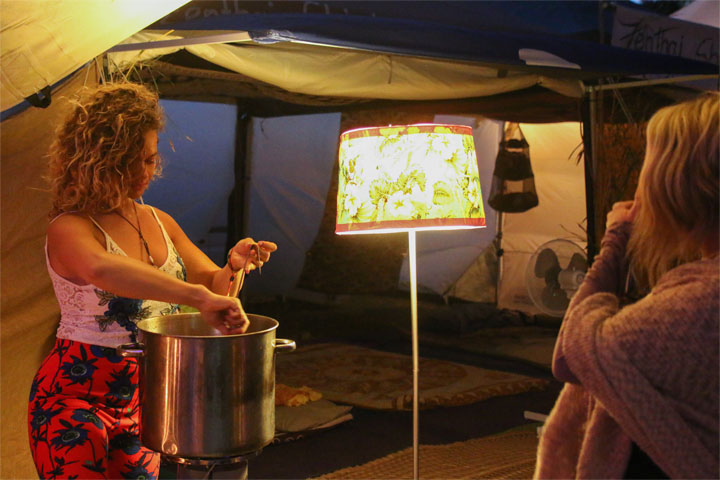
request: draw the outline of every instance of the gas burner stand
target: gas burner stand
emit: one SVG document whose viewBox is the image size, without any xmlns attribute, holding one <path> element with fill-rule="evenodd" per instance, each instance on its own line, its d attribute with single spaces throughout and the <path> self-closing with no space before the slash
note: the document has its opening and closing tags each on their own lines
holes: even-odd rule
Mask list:
<svg viewBox="0 0 720 480">
<path fill-rule="evenodd" d="M 248 460 L 259 455 L 262 450 L 257 451 L 248 453 L 242 455 L 225 457 L 211 458 L 191 458 L 177 457 L 169 455 L 163 455 L 164 460 L 177 464 L 177 479 L 223 479 L 248 480 Z"/>
</svg>

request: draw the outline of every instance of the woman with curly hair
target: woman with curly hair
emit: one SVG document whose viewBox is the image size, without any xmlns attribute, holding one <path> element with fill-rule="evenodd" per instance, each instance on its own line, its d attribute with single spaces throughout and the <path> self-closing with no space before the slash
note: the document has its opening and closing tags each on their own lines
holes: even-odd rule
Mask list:
<svg viewBox="0 0 720 480">
<path fill-rule="evenodd" d="M 195 246 L 169 214 L 142 203 L 141 195 L 159 172 L 160 162 L 157 150 L 158 132 L 163 126 L 163 114 L 156 95 L 140 84 L 107 84 L 94 89 L 78 103 L 60 127 L 50 152 L 50 179 L 53 202 L 47 234 L 46 255 L 48 269 L 62 313 L 55 346 L 41 366 L 32 384 L 29 407 L 29 431 L 32 455 L 41 478 L 158 478 L 159 455 L 141 446 L 139 436 L 138 359 L 118 357 L 114 351 L 116 346 L 136 340 L 137 320 L 177 312 L 181 304 L 195 307 L 203 314 L 203 318 L 225 334 L 243 333 L 250 323 L 238 299 L 226 296 L 232 275 L 243 267 L 247 272 L 262 265 L 277 247 L 274 243 L 243 239 L 229 251 L 227 264 L 220 268 Z"/>
<path fill-rule="evenodd" d="M 609 214 L 600 252 L 566 312 L 554 352 L 553 373 L 565 385 L 542 431 L 535 478 L 719 478 L 718 458 L 719 396 L 719 318 L 720 314 L 719 209 L 719 167 L 720 107 L 717 92 L 657 111 L 648 124 L 646 154 L 634 200 L 615 204 Z M 636 302 L 624 305 L 628 269 L 648 294 Z"/>
</svg>

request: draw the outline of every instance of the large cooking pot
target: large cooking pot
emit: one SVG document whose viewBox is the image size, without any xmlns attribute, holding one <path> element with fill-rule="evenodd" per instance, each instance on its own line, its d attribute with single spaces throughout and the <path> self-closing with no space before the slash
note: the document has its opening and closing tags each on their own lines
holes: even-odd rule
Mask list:
<svg viewBox="0 0 720 480">
<path fill-rule="evenodd" d="M 154 317 L 137 322 L 139 343 L 122 345 L 116 349 L 121 356 L 141 357 L 140 387 L 142 401 L 141 428 L 141 441 L 148 448 L 177 458 L 216 458 L 238 456 L 258 451 L 273 440 L 275 430 L 274 403 L 275 381 L 275 353 L 295 350 L 295 341 L 275 338 L 278 321 L 265 316 L 249 314 L 250 326 L 245 334 L 224 335 L 204 321 L 198 312 Z"/>
</svg>

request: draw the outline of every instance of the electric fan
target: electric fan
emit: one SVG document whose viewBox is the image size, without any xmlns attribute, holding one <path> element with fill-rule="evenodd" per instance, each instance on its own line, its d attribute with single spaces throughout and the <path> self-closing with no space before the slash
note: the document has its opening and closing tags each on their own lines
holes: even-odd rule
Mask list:
<svg viewBox="0 0 720 480">
<path fill-rule="evenodd" d="M 526 270 L 526 283 L 529 295 L 533 302 L 543 313 L 555 317 L 562 317 L 573 295 L 583 281 L 588 268 L 586 255 L 582 248 L 572 241 L 561 239 L 554 239 L 540 246 L 531 257 Z"/>
</svg>

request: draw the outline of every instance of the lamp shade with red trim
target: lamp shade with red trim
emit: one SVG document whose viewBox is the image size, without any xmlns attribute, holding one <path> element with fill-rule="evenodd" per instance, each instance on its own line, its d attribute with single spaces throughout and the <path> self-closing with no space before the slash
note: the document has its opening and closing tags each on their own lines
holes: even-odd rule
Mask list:
<svg viewBox="0 0 720 480">
<path fill-rule="evenodd" d="M 336 234 L 365 233 L 382 233 L 415 230 L 441 230 L 485 227 L 485 219 L 473 136 L 471 127 L 456 125 L 419 124 L 415 125 L 360 128 L 347 131 L 340 136 Z"/>
</svg>

